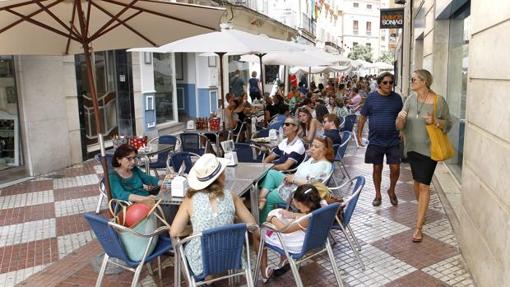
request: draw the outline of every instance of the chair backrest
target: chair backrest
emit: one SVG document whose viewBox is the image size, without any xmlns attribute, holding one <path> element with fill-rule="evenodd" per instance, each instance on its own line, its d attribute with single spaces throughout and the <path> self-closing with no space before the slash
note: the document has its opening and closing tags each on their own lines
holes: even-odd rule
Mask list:
<svg viewBox="0 0 510 287">
<path fill-rule="evenodd" d="M 185 132 L 180 134 L 182 149 L 181 147 L 182 151 L 184 151 L 191 152 L 199 154 L 201 153 L 200 142 L 200 135 L 197 133 L 189 133 Z"/>
<path fill-rule="evenodd" d="M 352 135 L 352 133 L 348 131 L 343 131 L 341 135 L 341 137 L 342 143 L 337 148 L 337 150 L 335 156 L 335 161 L 341 161 L 343 158 L 346 152 L 347 147 Z"/>
<path fill-rule="evenodd" d="M 112 164 L 113 154 L 108 153 L 104 155 L 107 161 L 108 169 L 110 170 L 114 169 L 113 168 Z M 95 160 L 100 164 L 101 164 L 101 158 L 100 154 L 96 154 L 94 157 Z"/>
<path fill-rule="evenodd" d="M 237 154 L 238 160 L 240 162 L 261 162 L 262 160 L 263 154 L 259 152 L 258 148 L 254 151 L 255 147 L 253 147 L 249 144 L 245 143 L 235 143 L 235 150 Z M 254 154 L 255 152 L 255 156 L 254 158 Z"/>
<path fill-rule="evenodd" d="M 264 137 L 268 137 L 269 135 L 269 128 L 265 129 L 262 129 L 256 132 L 255 138 Z"/>
<path fill-rule="evenodd" d="M 336 203 L 323 207 L 312 212 L 306 232 L 301 253 L 300 252 L 299 257 L 304 256 L 308 252 L 315 249 L 319 248 L 323 248 L 325 244 L 330 230 L 333 225 L 337 211 L 340 207 L 340 203 Z"/>
<path fill-rule="evenodd" d="M 353 187 L 351 196 L 346 200 L 346 204 L 344 208 L 344 215 L 342 221 L 342 223 L 344 226 L 349 224 L 351 218 L 354 211 L 361 192 L 365 184 L 365 178 L 362 176 L 358 176 L 352 180 L 356 181 Z"/>
<path fill-rule="evenodd" d="M 338 129 L 340 129 L 344 128 L 345 122 L 345 118 L 343 117 L 339 117 L 339 125 Z"/>
<path fill-rule="evenodd" d="M 241 259 L 246 236 L 247 228 L 246 224 L 231 224 L 209 229 L 202 232 L 201 241 L 201 247 L 203 267 L 203 274 L 194 277 L 203 277 L 214 274 L 222 273 L 229 270 L 242 269 L 242 261 Z"/>
<path fill-rule="evenodd" d="M 342 130 L 352 132 L 354 127 L 355 121 L 356 123 L 357 116 L 354 114 L 350 114 L 345 117 L 345 121 L 344 126 Z"/>
<path fill-rule="evenodd" d="M 174 145 L 174 150 L 176 149 L 178 144 L 176 144 L 180 141 L 176 136 L 170 135 L 162 135 L 157 138 L 158 144 L 167 144 Z M 165 167 L 164 166 L 166 162 L 168 155 L 170 151 L 167 151 L 159 153 L 158 154 L 157 162 L 151 165 L 161 166 Z"/>
<path fill-rule="evenodd" d="M 108 223 L 108 219 L 100 215 L 93 213 L 85 213 L 84 216 L 94 233 L 97 239 L 101 245 L 106 254 L 111 257 L 117 258 L 123 261 L 128 262 L 130 261 L 124 249 L 119 237 L 117 233 Z"/>
<path fill-rule="evenodd" d="M 189 173 L 189 172 L 193 165 L 192 158 L 191 160 L 192 155 L 196 155 L 195 154 L 188 152 L 182 151 L 184 152 L 179 152 L 171 154 L 170 157 L 169 162 L 175 172 L 178 172 L 183 163 L 184 163 L 185 167 L 184 173 Z"/>
</svg>

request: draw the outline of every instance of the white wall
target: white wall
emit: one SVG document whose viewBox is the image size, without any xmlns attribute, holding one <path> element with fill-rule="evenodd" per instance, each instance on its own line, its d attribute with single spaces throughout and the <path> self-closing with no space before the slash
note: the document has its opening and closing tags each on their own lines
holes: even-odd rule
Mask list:
<svg viewBox="0 0 510 287">
<path fill-rule="evenodd" d="M 20 109 L 20 124 L 22 131 L 22 139 L 24 143 L 25 157 L 26 164 L 30 175 L 39 175 L 63 168 L 82 161 L 81 152 L 80 126 L 79 122 L 75 65 L 73 56 L 62 57 L 58 56 L 53 57 L 45 56 L 21 56 L 16 58 L 16 69 L 19 91 Z"/>
</svg>

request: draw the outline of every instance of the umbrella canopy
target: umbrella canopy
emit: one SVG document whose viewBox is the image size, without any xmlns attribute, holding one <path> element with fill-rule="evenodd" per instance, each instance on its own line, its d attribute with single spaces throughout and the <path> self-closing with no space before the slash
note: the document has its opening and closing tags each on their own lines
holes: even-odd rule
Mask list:
<svg viewBox="0 0 510 287">
<path fill-rule="evenodd" d="M 128 51 L 140 51 L 166 53 L 173 52 L 205 53 L 209 52 L 216 53 L 227 53 L 230 55 L 255 54 L 261 54 L 276 51 L 299 51 L 303 49 L 288 43 L 291 42 L 282 41 L 259 35 L 257 35 L 234 29 L 224 29 L 220 32 L 213 32 L 191 37 L 173 42 L 162 46 L 158 48 L 146 48 L 132 49 Z"/>
<path fill-rule="evenodd" d="M 0 54 L 7 55 L 62 55 L 84 53 L 83 47 L 85 43 L 96 51 L 118 49 L 145 46 L 159 46 L 169 42 L 187 37 L 217 30 L 224 10 L 219 8 L 192 5 L 153 0 L 149 1 L 145 0 L 136 1 L 130 0 L 97 0 L 85 1 L 77 0 L 51 1 L 47 0 L 37 1 L 15 0 L 0 1 Z"/>
<path fill-rule="evenodd" d="M 232 55 L 257 54 L 262 67 L 262 58 L 267 52 L 283 51 L 287 52 L 304 50 L 300 47 L 297 47 L 289 42 L 273 39 L 266 36 L 257 35 L 229 28 L 230 29 L 224 29 L 220 32 L 213 32 L 191 37 L 173 42 L 162 46 L 158 48 L 142 48 L 132 49 L 128 51 L 164 53 L 176 52 L 199 53 L 214 53 L 220 56 L 220 92 L 222 100 L 222 107 L 224 110 L 223 65 L 222 56 L 226 54 Z M 264 93 L 264 85 L 262 85 L 262 93 Z"/>
<path fill-rule="evenodd" d="M 220 19 L 224 12 L 224 9 L 155 0 L 38 0 L 31 1 L 23 0 L 2 0 L 0 4 L 0 55 L 62 55 L 84 53 L 87 70 L 88 85 L 94 109 L 96 129 L 101 150 L 103 170 L 107 176 L 108 168 L 105 157 L 104 144 L 101 132 L 101 120 L 95 85 L 92 72 L 91 55 L 92 50 L 96 51 L 144 46 L 156 46 L 185 37 L 213 31 L 219 28 Z M 108 198 L 111 199 L 108 176 L 104 177 Z"/>
</svg>

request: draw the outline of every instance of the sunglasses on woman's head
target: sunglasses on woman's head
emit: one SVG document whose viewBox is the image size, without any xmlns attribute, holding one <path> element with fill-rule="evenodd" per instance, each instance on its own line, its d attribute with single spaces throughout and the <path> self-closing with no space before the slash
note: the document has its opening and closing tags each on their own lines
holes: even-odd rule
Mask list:
<svg viewBox="0 0 510 287">
<path fill-rule="evenodd" d="M 284 125 L 285 126 L 287 127 L 291 125 L 296 125 L 293 123 L 289 122 L 285 122 Z"/>
</svg>

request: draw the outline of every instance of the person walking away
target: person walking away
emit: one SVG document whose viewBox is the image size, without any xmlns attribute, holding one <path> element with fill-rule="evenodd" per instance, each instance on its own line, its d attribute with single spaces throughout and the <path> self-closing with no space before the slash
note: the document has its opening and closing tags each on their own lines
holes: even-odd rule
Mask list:
<svg viewBox="0 0 510 287">
<path fill-rule="evenodd" d="M 257 77 L 257 72 L 255 71 L 253 71 L 251 75 L 251 77 L 248 82 L 249 86 L 249 91 L 252 102 L 256 101 L 255 100 L 255 99 L 260 100 L 261 98 L 261 88 L 260 86 L 261 84 L 258 78 Z"/>
<path fill-rule="evenodd" d="M 236 69 L 235 72 L 234 76 L 230 81 L 230 92 L 233 93 L 236 98 L 240 98 L 245 92 L 245 83 L 243 79 L 241 78 L 240 74 L 240 70 Z"/>
<path fill-rule="evenodd" d="M 386 161 L 390 168 L 390 186 L 387 191 L 391 204 L 395 206 L 399 204 L 395 192 L 395 188 L 400 172 L 400 144 L 399 131 L 397 130 L 395 122 L 398 114 L 402 109 L 403 105 L 400 95 L 392 91 L 394 76 L 388 72 L 383 72 L 377 78 L 378 90 L 367 97 L 366 101 L 361 110 L 361 115 L 358 120 L 357 139 L 359 145 L 362 146 L 362 133 L 367 117 L 369 121 L 369 144 L 366 151 L 365 158 L 365 163 L 373 164 L 373 178 L 376 194 L 372 203 L 373 207 L 381 205 L 381 185 L 383 165 L 383 159 L 386 155 Z"/>
<path fill-rule="evenodd" d="M 446 134 L 451 128 L 451 123 L 448 106 L 444 98 L 438 95 L 430 89 L 433 79 L 431 73 L 426 70 L 416 70 L 412 76 L 411 89 L 416 93 L 408 97 L 401 112 L 398 115 L 396 122 L 397 128 L 404 132 L 405 137 L 408 160 L 410 164 L 414 183 L 414 190 L 418 205 L 416 221 L 416 228 L 412 238 L 412 242 L 421 242 L 423 238 L 422 231 L 430 198 L 430 184 L 437 164 L 438 163 L 430 158 L 430 140 L 426 129 L 426 125 L 434 124 Z M 434 102 L 437 98 L 437 108 L 434 112 Z"/>
</svg>

